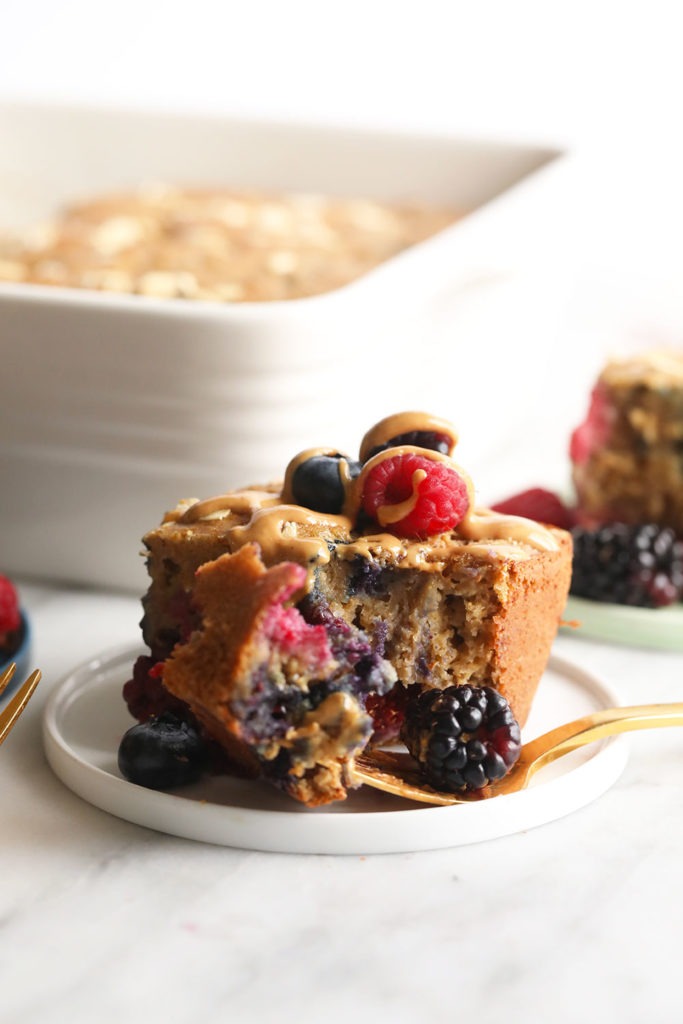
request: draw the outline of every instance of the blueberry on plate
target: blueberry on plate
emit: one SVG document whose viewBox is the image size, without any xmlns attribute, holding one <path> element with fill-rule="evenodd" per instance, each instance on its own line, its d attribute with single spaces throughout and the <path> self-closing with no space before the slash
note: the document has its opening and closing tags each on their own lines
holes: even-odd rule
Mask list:
<svg viewBox="0 0 683 1024">
<path fill-rule="evenodd" d="M 173 789 L 198 781 L 203 773 L 205 765 L 205 751 L 203 743 L 195 729 L 185 721 L 170 713 L 166 713 L 134 726 L 127 731 L 121 741 L 118 753 L 118 766 L 121 773 L 128 781 L 152 789 Z"/>
</svg>

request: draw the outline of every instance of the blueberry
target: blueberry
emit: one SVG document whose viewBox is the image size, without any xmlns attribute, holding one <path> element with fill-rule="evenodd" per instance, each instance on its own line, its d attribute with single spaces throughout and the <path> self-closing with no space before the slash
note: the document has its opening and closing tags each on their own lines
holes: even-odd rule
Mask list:
<svg viewBox="0 0 683 1024">
<path fill-rule="evenodd" d="M 127 731 L 121 741 L 118 753 L 118 767 L 124 777 L 133 783 L 153 789 L 172 789 L 198 781 L 203 772 L 205 764 L 205 750 L 199 735 L 191 725 L 172 714 L 167 713 L 134 726 Z"/>
<path fill-rule="evenodd" d="M 292 495 L 297 503 L 312 510 L 330 514 L 340 514 L 345 501 L 345 486 L 341 471 L 342 463 L 346 465 L 350 477 L 354 478 L 360 471 L 360 465 L 347 459 L 341 454 L 333 455 L 315 455 L 300 464 L 296 469 L 292 478 Z"/>
</svg>

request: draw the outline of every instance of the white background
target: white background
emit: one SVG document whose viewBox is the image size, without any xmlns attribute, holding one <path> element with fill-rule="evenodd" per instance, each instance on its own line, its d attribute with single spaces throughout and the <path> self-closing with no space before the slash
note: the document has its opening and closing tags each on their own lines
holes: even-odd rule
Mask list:
<svg viewBox="0 0 683 1024">
<path fill-rule="evenodd" d="M 674 2 L 498 2 L 347 0 L 338 3 L 331 0 L 241 0 L 120 0 L 114 5 L 82 0 L 4 0 L 0 88 L 3 92 L 101 99 L 333 119 L 564 139 L 608 148 L 619 140 L 649 146 L 676 133 L 680 118 L 681 80 L 679 5 Z"/>
<path fill-rule="evenodd" d="M 683 234 L 681 111 L 683 96 L 680 5 L 675 0 L 563 2 L 462 2 L 458 0 L 240 0 L 122 0 L 107 4 L 81 0 L 0 0 L 0 98 L 63 100 L 177 110 L 211 111 L 344 124 L 424 129 L 495 138 L 558 143 L 577 155 L 571 198 L 577 208 L 578 245 L 564 265 L 572 280 L 572 300 L 563 314 L 568 362 L 587 361 L 580 387 L 604 355 L 627 345 L 679 344 L 683 334 L 681 238 Z M 515 344 L 513 333 L 500 343 Z"/>
<path fill-rule="evenodd" d="M 442 130 L 456 133 L 564 143 L 581 153 L 592 171 L 583 185 L 588 224 L 583 255 L 587 264 L 624 271 L 655 280 L 677 275 L 680 265 L 682 155 L 680 142 L 683 77 L 680 49 L 682 14 L 677 0 L 561 2 L 463 2 L 459 0 L 240 0 L 123 0 L 110 4 L 73 0 L 0 0 L 0 97 L 103 101 L 143 107 L 218 111 L 356 124 Z"/>
</svg>

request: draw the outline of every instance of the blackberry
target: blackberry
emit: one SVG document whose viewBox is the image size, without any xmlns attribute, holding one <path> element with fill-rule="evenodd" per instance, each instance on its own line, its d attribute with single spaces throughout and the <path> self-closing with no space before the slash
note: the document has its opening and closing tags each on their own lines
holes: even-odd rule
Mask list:
<svg viewBox="0 0 683 1024">
<path fill-rule="evenodd" d="M 387 693 L 382 695 L 375 693 L 368 694 L 365 707 L 373 722 L 373 743 L 380 744 L 394 742 L 398 739 L 405 717 L 406 690 L 399 682 Z"/>
<path fill-rule="evenodd" d="M 677 539 L 673 530 L 655 524 L 633 525 L 618 523 L 607 523 L 594 530 L 578 527 L 573 529 L 574 552 L 570 593 L 596 601 L 650 608 L 657 608 L 672 604 L 683 597 L 683 543 Z"/>
<path fill-rule="evenodd" d="M 385 443 L 374 447 L 368 454 L 366 461 L 381 451 L 394 447 L 405 445 L 410 445 L 436 451 L 445 455 L 449 455 L 453 446 L 452 439 L 446 435 L 432 431 L 413 430 L 395 436 Z"/>
<path fill-rule="evenodd" d="M 423 690 L 409 694 L 401 736 L 411 754 L 417 761 L 427 782 L 436 789 L 451 791 L 478 790 L 505 776 L 518 759 L 521 751 L 521 732 L 507 701 L 492 687 L 452 686 L 442 690 Z"/>
</svg>

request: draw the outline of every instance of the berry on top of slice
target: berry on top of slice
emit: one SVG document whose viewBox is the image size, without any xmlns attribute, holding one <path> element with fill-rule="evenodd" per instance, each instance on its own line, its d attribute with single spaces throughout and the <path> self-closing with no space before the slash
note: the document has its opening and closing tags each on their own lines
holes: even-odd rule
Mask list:
<svg viewBox="0 0 683 1024">
<path fill-rule="evenodd" d="M 575 524 L 576 520 L 574 511 L 560 499 L 558 495 L 544 488 L 536 487 L 525 490 L 491 506 L 492 510 L 503 514 L 520 516 L 542 523 L 568 530 Z"/>
<path fill-rule="evenodd" d="M 11 647 L 12 635 L 20 629 L 21 623 L 21 616 L 17 592 L 11 580 L 0 574 L 0 648 Z"/>
<path fill-rule="evenodd" d="M 405 720 L 401 735 L 412 756 L 416 759 L 427 782 L 436 789 L 450 791 L 480 790 L 505 776 L 520 757 L 521 735 L 519 726 L 506 699 L 497 690 L 487 686 L 452 685 L 442 690 L 412 688 L 405 711 Z"/>
<path fill-rule="evenodd" d="M 298 504 L 316 511 L 329 514 L 338 514 L 342 511 L 346 497 L 346 488 L 349 482 L 357 476 L 360 471 L 360 464 L 337 452 L 311 450 L 296 457 L 288 466 L 284 493 Z"/>
<path fill-rule="evenodd" d="M 454 529 L 465 517 L 470 506 L 470 494 L 467 481 L 455 468 L 447 463 L 421 454 L 416 450 L 403 448 L 380 453 L 367 464 L 362 482 L 362 506 L 365 513 L 382 527 L 398 536 L 420 538 Z"/>
<path fill-rule="evenodd" d="M 450 436 L 438 431 L 412 430 L 394 436 L 384 443 L 378 444 L 368 452 L 366 461 L 379 452 L 388 448 L 406 445 L 414 446 L 438 452 L 445 455 L 449 455 L 453 447 L 453 440 Z"/>
<path fill-rule="evenodd" d="M 404 412 L 388 416 L 376 423 L 363 437 L 359 452 L 360 462 L 365 463 L 380 451 L 403 445 L 411 445 L 438 452 L 445 455 L 450 455 L 457 443 L 458 437 L 451 423 L 446 420 L 425 413 L 415 412 Z"/>
</svg>

